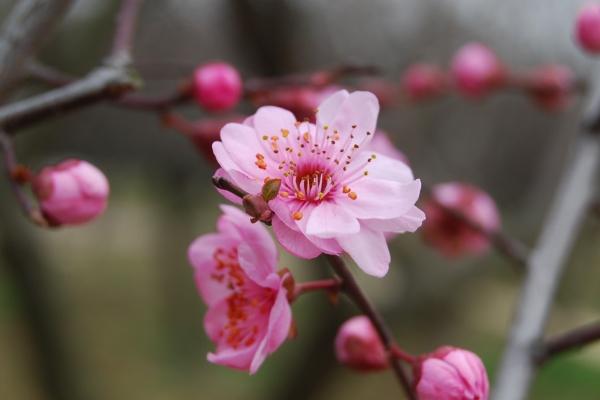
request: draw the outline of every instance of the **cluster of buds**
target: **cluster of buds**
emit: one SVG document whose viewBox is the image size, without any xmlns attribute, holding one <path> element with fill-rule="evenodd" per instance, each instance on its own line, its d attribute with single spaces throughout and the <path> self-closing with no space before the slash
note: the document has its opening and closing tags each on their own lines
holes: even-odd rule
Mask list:
<svg viewBox="0 0 600 400">
<path fill-rule="evenodd" d="M 419 400 L 487 400 L 489 392 L 489 384 L 486 369 L 479 357 L 475 354 L 467 350 L 447 346 L 441 347 L 433 352 L 416 357 L 410 356 L 392 349 L 388 352 L 385 348 L 371 321 L 365 316 L 357 316 L 348 320 L 340 327 L 335 340 L 335 350 L 337 359 L 342 365 L 361 372 L 370 372 L 383 370 L 389 367 L 390 358 L 396 357 L 411 364 L 413 372 L 413 389 Z"/>
</svg>

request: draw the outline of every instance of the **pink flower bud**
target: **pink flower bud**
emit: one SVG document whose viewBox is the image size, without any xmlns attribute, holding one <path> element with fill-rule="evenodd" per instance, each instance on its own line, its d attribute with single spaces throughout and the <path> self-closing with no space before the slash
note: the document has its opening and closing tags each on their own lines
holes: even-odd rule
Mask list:
<svg viewBox="0 0 600 400">
<path fill-rule="evenodd" d="M 237 70 L 232 66 L 226 63 L 220 62 L 216 62 L 202 65 L 194 71 L 194 94 L 197 101 L 200 105 L 210 111 L 221 111 L 229 109 L 235 106 L 240 100 L 242 93 L 242 80 Z"/>
<path fill-rule="evenodd" d="M 367 372 L 385 369 L 388 365 L 385 349 L 377 333 L 370 320 L 365 316 L 357 316 L 348 320 L 340 327 L 335 340 L 335 345 L 336 357 L 340 363 L 354 369 Z"/>
<path fill-rule="evenodd" d="M 408 69 L 404 74 L 402 78 L 402 86 L 407 95 L 410 100 L 417 101 L 425 100 L 440 95 L 443 91 L 445 87 L 445 74 L 437 66 L 426 64 L 415 64 Z"/>
<path fill-rule="evenodd" d="M 600 4 L 594 3 L 587 3 L 579 12 L 576 20 L 575 31 L 575 35 L 579 45 L 589 53 L 596 54 L 600 53 Z"/>
<path fill-rule="evenodd" d="M 109 192 L 109 184 L 103 173 L 93 165 L 85 161 L 73 159 L 62 161 L 59 165 L 45 167 L 34 179 L 32 187 L 39 201 L 41 209 L 46 219 L 53 225 L 74 225 L 86 223 L 100 215 L 106 208 Z"/>
<path fill-rule="evenodd" d="M 427 217 L 424 223 L 422 231 L 425 240 L 448 257 L 456 257 L 467 253 L 478 254 L 487 250 L 490 245 L 488 237 L 448 210 L 452 210 L 465 216 L 485 230 L 492 232 L 498 229 L 500 225 L 500 216 L 494 201 L 488 194 L 477 188 L 467 184 L 454 182 L 435 185 L 432 189 L 431 197 L 424 203 L 423 207 Z"/>
<path fill-rule="evenodd" d="M 548 111 L 559 111 L 564 109 L 570 104 L 572 91 L 575 84 L 575 78 L 573 72 L 569 67 L 562 65 L 547 65 L 537 69 L 531 74 L 529 92 L 535 102 L 541 107 Z"/>
<path fill-rule="evenodd" d="M 451 347 L 441 347 L 434 352 L 425 356 L 416 364 L 415 371 L 416 393 L 419 400 L 487 400 L 489 393 L 489 383 L 485 367 L 477 355 L 469 351 Z"/>
<path fill-rule="evenodd" d="M 502 64 L 493 51 L 484 45 L 479 43 L 469 43 L 462 47 L 453 58 L 451 70 L 454 81 L 459 91 L 466 96 L 476 98 L 483 96 L 493 89 L 501 85 L 504 80 L 504 73 Z"/>
</svg>

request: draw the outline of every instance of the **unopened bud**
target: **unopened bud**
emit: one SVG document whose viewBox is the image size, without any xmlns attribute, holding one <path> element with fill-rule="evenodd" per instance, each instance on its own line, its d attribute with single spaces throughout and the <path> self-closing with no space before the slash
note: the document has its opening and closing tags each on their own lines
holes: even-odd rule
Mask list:
<svg viewBox="0 0 600 400">
<path fill-rule="evenodd" d="M 242 80 L 237 70 L 229 64 L 222 62 L 214 62 L 201 66 L 195 70 L 193 81 L 195 98 L 200 105 L 210 111 L 223 111 L 235 107 L 241 98 L 243 85 Z"/>
<path fill-rule="evenodd" d="M 337 359 L 341 364 L 360 371 L 376 371 L 388 368 L 388 361 L 385 349 L 374 327 L 369 319 L 365 316 L 356 316 L 346 321 L 339 329 L 335 341 L 335 350 Z"/>
</svg>

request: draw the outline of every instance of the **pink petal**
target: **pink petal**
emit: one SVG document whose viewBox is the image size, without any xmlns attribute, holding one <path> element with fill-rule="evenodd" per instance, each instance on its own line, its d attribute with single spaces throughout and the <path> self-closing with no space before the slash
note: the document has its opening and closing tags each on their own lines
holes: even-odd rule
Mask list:
<svg viewBox="0 0 600 400">
<path fill-rule="evenodd" d="M 285 249 L 290 253 L 300 258 L 311 259 L 316 257 L 321 254 L 321 250 L 312 243 L 300 232 L 292 229 L 288 226 L 277 216 L 275 216 L 272 221 L 272 228 L 278 240 Z"/>
<path fill-rule="evenodd" d="M 277 350 L 289 335 L 292 318 L 291 309 L 287 298 L 286 289 L 280 288 L 273 306 L 270 312 L 269 320 L 266 334 L 258 347 L 250 366 L 250 374 L 254 374 L 262 364 L 267 356 Z"/>
<path fill-rule="evenodd" d="M 228 307 L 227 300 L 224 298 L 219 301 L 220 302 L 215 303 L 209 307 L 204 317 L 204 327 L 207 334 L 211 341 L 216 342 L 220 339 L 221 333 L 223 328 L 228 321 L 227 313 Z"/>
<path fill-rule="evenodd" d="M 349 96 L 349 92 L 345 90 L 341 90 L 334 93 L 328 97 L 319 105 L 317 113 L 317 125 L 321 128 L 325 125 L 330 125 L 334 120 L 340 108 Z"/>
<path fill-rule="evenodd" d="M 421 185 L 420 179 L 406 183 L 400 183 L 387 180 L 375 179 L 370 177 L 357 181 L 351 185 L 351 190 L 357 194 L 357 198 L 353 200 L 346 196 L 340 196 L 335 200 L 348 211 L 357 218 L 362 219 L 384 219 L 400 217 L 409 211 L 415 204 L 419 196 Z"/>
<path fill-rule="evenodd" d="M 361 220 L 361 222 L 370 228 L 377 231 L 400 233 L 411 232 L 415 232 L 422 224 L 425 219 L 425 213 L 418 208 L 413 206 L 407 213 L 400 217 L 389 219 L 369 219 Z"/>
<path fill-rule="evenodd" d="M 295 129 L 296 118 L 291 112 L 282 108 L 271 106 L 265 106 L 259 108 L 254 116 L 254 126 L 259 136 L 265 135 L 269 136 L 281 134 L 282 129 L 286 129 L 290 132 L 295 132 L 296 128 Z"/>
<path fill-rule="evenodd" d="M 223 146 L 230 158 L 240 170 L 250 177 L 257 178 L 261 180 L 265 178 L 268 174 L 266 170 L 260 168 L 255 164 L 256 160 L 255 156 L 260 153 L 265 157 L 264 161 L 270 166 L 275 167 L 275 161 L 271 160 L 268 153 L 266 153 L 260 142 L 255 130 L 248 126 L 236 123 L 229 123 L 222 128 L 221 133 L 221 141 Z M 220 156 L 215 153 L 216 157 Z M 213 144 L 213 152 L 215 147 Z"/>
<path fill-rule="evenodd" d="M 331 132 L 338 130 L 342 138 L 353 133 L 355 142 L 363 146 L 367 146 L 375 131 L 377 119 L 379 111 L 379 103 L 376 96 L 369 92 L 357 91 L 351 93 L 340 106 L 334 116 L 332 121 L 318 121 L 328 125 Z"/>
<path fill-rule="evenodd" d="M 460 378 L 456 370 L 449 364 L 441 360 L 432 358 L 425 361 L 422 366 L 421 373 L 421 378 L 417 386 L 417 392 L 419 396 L 419 400 L 455 400 L 464 398 L 464 387 Z"/>
<path fill-rule="evenodd" d="M 257 345 L 246 347 L 239 349 L 228 348 L 215 353 L 209 353 L 207 356 L 207 360 L 212 363 L 225 366 L 239 370 L 248 371 L 256 350 Z"/>
<path fill-rule="evenodd" d="M 229 294 L 229 289 L 223 284 L 212 278 L 211 275 L 214 271 L 216 264 L 213 256 L 216 249 L 219 248 L 229 249 L 235 247 L 239 242 L 233 238 L 220 234 L 209 234 L 198 237 L 188 248 L 188 258 L 195 271 L 195 278 L 198 289 L 202 298 L 209 306 L 219 301 Z"/>
<path fill-rule="evenodd" d="M 402 161 L 394 159 L 378 153 L 363 151 L 360 154 L 354 162 L 358 165 L 362 163 L 361 157 L 371 157 L 374 153 L 377 157 L 372 161 L 368 167 L 369 175 L 370 177 L 378 179 L 390 180 L 403 183 L 407 183 L 413 181 L 414 179 L 413 173 L 410 167 Z"/>
<path fill-rule="evenodd" d="M 347 252 L 361 269 L 368 274 L 378 277 L 382 277 L 387 273 L 391 259 L 388 247 L 383 233 L 374 231 L 365 226 L 361 226 L 360 232 L 356 234 L 340 236 L 337 241 L 343 249 Z"/>
<path fill-rule="evenodd" d="M 306 233 L 321 238 L 332 238 L 342 234 L 351 234 L 356 233 L 360 230 L 360 226 L 355 217 L 341 206 L 333 202 L 323 201 L 312 210 L 311 214 L 306 226 Z"/>
<path fill-rule="evenodd" d="M 269 287 L 273 284 L 271 276 L 276 271 L 277 261 L 277 250 L 273 241 L 266 228 L 260 223 L 252 223 L 249 216 L 237 208 L 230 206 L 222 205 L 221 208 L 225 215 L 225 217 L 232 225 L 235 229 L 235 233 L 240 242 L 238 249 L 238 257 L 240 265 L 248 277 L 260 285 Z"/>
</svg>

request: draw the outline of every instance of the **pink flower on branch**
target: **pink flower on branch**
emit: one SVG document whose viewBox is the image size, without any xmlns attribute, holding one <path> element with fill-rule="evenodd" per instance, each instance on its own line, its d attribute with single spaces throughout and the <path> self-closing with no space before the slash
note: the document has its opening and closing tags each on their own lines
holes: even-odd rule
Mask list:
<svg viewBox="0 0 600 400">
<path fill-rule="evenodd" d="M 368 317 L 361 315 L 352 318 L 348 320 L 340 327 L 335 340 L 335 350 L 337 359 L 341 364 L 360 371 L 374 371 L 386 369 L 388 366 L 388 361 L 386 351 L 374 327 Z"/>
<path fill-rule="evenodd" d="M 451 347 L 441 347 L 434 352 L 422 358 L 415 367 L 415 390 L 419 400 L 487 400 L 489 393 L 489 383 L 485 367 L 477 355 L 469 351 Z"/>
<path fill-rule="evenodd" d="M 402 162 L 368 150 L 375 129 L 379 106 L 376 96 L 368 92 L 354 92 L 338 91 L 319 105 L 315 124 L 297 121 L 291 112 L 277 107 L 262 107 L 243 124 L 228 124 L 221 130 L 221 141 L 213 143 L 213 150 L 222 170 L 218 174 L 226 176 L 244 190 L 252 194 L 259 193 L 264 182 L 270 179 L 281 179 L 281 187 L 276 197 L 268 203 L 274 213 L 273 228 L 278 239 L 289 252 L 303 258 L 313 258 L 322 253 L 337 254 L 347 252 L 364 271 L 375 276 L 384 276 L 389 269 L 390 257 L 384 232 L 414 232 L 424 220 L 424 213 L 415 206 L 421 187 L 420 181 L 414 179 L 411 169 Z"/>
<path fill-rule="evenodd" d="M 288 336 L 292 325 L 291 309 L 287 296 L 288 273 L 281 275 L 276 272 L 277 258 L 277 251 L 274 243 L 264 226 L 260 224 L 252 224 L 246 214 L 232 206 L 221 206 L 224 213 L 217 222 L 218 232 L 200 236 L 190 246 L 188 252 L 189 260 L 195 271 L 195 280 L 201 296 L 208 308 L 204 321 L 205 329 L 209 337 L 216 345 L 216 351 L 208 354 L 208 360 L 213 363 L 255 373 L 268 355 L 278 349 Z"/>
<path fill-rule="evenodd" d="M 497 230 L 500 226 L 500 216 L 495 203 L 489 195 L 476 187 L 464 183 L 454 182 L 435 185 L 431 191 L 431 198 L 427 199 L 423 206 L 427 219 L 423 227 L 422 233 L 426 241 L 448 257 L 456 257 L 467 253 L 478 254 L 487 250 L 490 245 L 489 237 L 472 226 L 462 218 L 452 212 L 459 213 L 483 229 L 491 233 Z"/>
<path fill-rule="evenodd" d="M 83 224 L 94 219 L 103 213 L 107 205 L 109 193 L 109 183 L 104 174 L 96 167 L 85 161 L 73 159 L 68 159 L 56 165 L 43 168 L 39 174 L 32 180 L 32 188 L 40 204 L 41 211 L 48 222 L 53 226 Z"/>
</svg>

